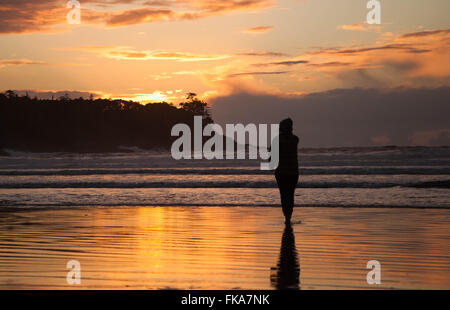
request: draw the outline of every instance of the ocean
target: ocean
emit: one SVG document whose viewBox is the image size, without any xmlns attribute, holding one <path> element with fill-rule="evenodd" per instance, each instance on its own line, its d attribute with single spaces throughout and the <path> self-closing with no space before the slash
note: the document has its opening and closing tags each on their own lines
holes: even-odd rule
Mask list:
<svg viewBox="0 0 450 310">
<path fill-rule="evenodd" d="M 103 206 L 279 206 L 279 194 L 272 171 L 263 171 L 259 169 L 260 160 L 173 160 L 169 151 L 146 151 L 128 147 L 124 152 L 83 154 L 71 153 L 30 153 L 7 150 L 10 156 L 0 156 L 0 206 L 6 207 L 15 206 L 26 207 Z M 426 208 L 450 208 L 450 147 L 387 147 L 332 148 L 324 149 L 299 149 L 299 166 L 300 176 L 295 199 L 295 206 L 358 207 L 403 207 Z"/>
</svg>

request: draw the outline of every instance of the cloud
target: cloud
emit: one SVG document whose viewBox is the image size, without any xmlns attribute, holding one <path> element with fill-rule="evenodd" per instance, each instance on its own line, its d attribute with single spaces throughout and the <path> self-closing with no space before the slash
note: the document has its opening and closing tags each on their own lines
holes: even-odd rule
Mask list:
<svg viewBox="0 0 450 310">
<path fill-rule="evenodd" d="M 290 56 L 284 53 L 267 51 L 262 51 L 260 52 L 252 52 L 238 53 L 234 55 L 237 56 L 249 56 L 254 57 L 281 57 Z"/>
<path fill-rule="evenodd" d="M 271 26 L 258 26 L 256 27 L 248 28 L 242 31 L 242 33 L 253 34 L 262 34 L 267 32 L 273 29 L 275 27 Z"/>
<path fill-rule="evenodd" d="M 326 68 L 333 67 L 338 67 L 347 66 L 351 64 L 352 63 L 347 62 L 333 61 L 329 62 L 319 63 L 310 63 L 309 66 L 321 68 L 328 67 Z"/>
<path fill-rule="evenodd" d="M 118 60 L 169 60 L 185 62 L 202 61 L 210 61 L 221 60 L 231 58 L 274 57 L 284 57 L 286 54 L 268 51 L 246 52 L 231 54 L 197 54 L 178 51 L 150 50 L 135 50 L 134 48 L 127 46 L 71 46 L 73 47 L 56 48 L 56 50 L 63 51 L 78 51 L 94 53 L 101 57 L 110 58 Z M 275 62 L 271 64 L 285 65 L 287 66 L 301 63 L 305 63 L 305 61 L 290 61 Z"/>
<path fill-rule="evenodd" d="M 338 26 L 338 29 L 354 31 L 367 31 L 374 30 L 379 31 L 381 30 L 381 26 L 375 25 L 370 25 L 366 23 L 358 23 L 356 24 L 344 25 Z"/>
<path fill-rule="evenodd" d="M 66 15 L 69 10 L 66 7 L 66 1 L 37 0 L 33 1 L 19 0 L 15 1 L 11 0 L 0 0 L 0 33 L 28 33 L 48 31 L 58 31 L 50 26 L 52 26 L 66 22 Z"/>
<path fill-rule="evenodd" d="M 223 81 L 229 78 L 259 76 L 263 81 L 263 76 L 271 74 L 258 73 L 255 67 L 264 68 L 263 72 L 274 72 L 280 76 L 278 85 L 291 92 L 298 91 L 298 85 L 294 81 L 304 81 L 303 77 L 309 77 L 314 76 L 315 83 L 303 83 L 302 86 L 315 91 L 335 88 L 358 87 L 388 87 L 413 85 L 430 87 L 445 86 L 450 85 L 450 64 L 448 60 L 450 56 L 450 31 L 440 29 L 394 35 L 385 33 L 380 36 L 376 43 L 353 46 L 315 48 L 302 54 L 294 56 L 290 55 L 276 55 L 282 59 L 265 62 L 253 63 L 245 62 L 233 63 L 234 68 L 229 67 L 221 71 L 219 77 L 213 79 Z M 283 77 L 281 67 L 290 67 L 292 74 Z M 248 53 L 247 55 L 257 57 L 261 53 Z M 261 90 L 271 85 L 260 85 Z M 241 72 L 236 72 L 235 67 L 239 67 Z M 268 53 L 268 57 L 275 56 Z M 234 55 L 245 55 L 242 53 Z"/>
<path fill-rule="evenodd" d="M 0 59 L 0 68 L 8 66 L 13 66 L 32 65 L 40 65 L 45 64 L 45 62 L 39 61 L 35 61 L 27 59 Z"/>
<path fill-rule="evenodd" d="M 137 51 L 125 46 L 123 47 L 119 46 L 115 47 L 111 46 L 75 46 L 73 47 L 62 48 L 58 50 L 73 51 L 80 51 L 96 53 L 100 56 L 120 60 L 164 60 L 187 61 L 198 61 L 219 60 L 231 57 L 233 55 L 202 55 L 183 52 L 163 51 L 153 51 L 151 50 Z"/>
<path fill-rule="evenodd" d="M 173 76 L 165 72 L 161 74 L 155 74 L 148 76 L 151 78 L 156 81 L 169 79 L 173 78 L 171 77 Z"/>
<path fill-rule="evenodd" d="M 176 19 L 176 13 L 171 10 L 159 10 L 144 8 L 139 8 L 141 9 L 136 9 L 119 12 L 118 13 L 106 14 L 104 19 L 107 26 L 121 26 L 132 25 L 151 22 L 157 21 L 168 20 L 172 20 Z"/>
<path fill-rule="evenodd" d="M 346 84 L 341 86 L 355 85 L 367 87 L 378 87 L 382 84 L 396 86 L 412 84 L 426 86 L 447 85 L 450 78 L 450 39 L 450 30 L 442 29 L 438 30 L 427 30 L 397 35 L 389 34 L 382 34 L 376 44 L 347 47 L 320 48 L 305 53 L 296 57 L 310 62 L 306 65 L 320 73 L 324 73 L 328 77 L 334 77 Z M 357 76 L 365 78 L 361 84 L 357 80 Z"/>
<path fill-rule="evenodd" d="M 316 78 L 317 77 L 304 76 L 302 77 L 297 78 L 297 81 L 301 82 L 306 81 L 315 80 Z"/>
<path fill-rule="evenodd" d="M 353 146 L 377 145 L 386 143 L 400 145 L 450 145 L 450 140 L 448 135 L 450 108 L 450 87 L 430 88 L 409 88 L 404 87 L 388 89 L 364 89 L 360 88 L 342 89 L 299 95 L 292 95 L 288 96 L 266 92 L 251 92 L 240 89 L 228 95 L 215 97 L 210 99 L 212 115 L 215 121 L 221 124 L 232 123 L 278 123 L 282 118 L 291 117 L 294 121 L 295 132 L 300 138 L 301 146 L 310 147 Z"/>
<path fill-rule="evenodd" d="M 23 66 L 36 65 L 57 66 L 89 66 L 92 64 L 84 63 L 72 63 L 68 62 L 62 63 L 56 63 L 40 61 L 25 59 L 0 59 L 0 69 L 5 67 L 12 66 Z"/>
<path fill-rule="evenodd" d="M 285 61 L 280 61 L 276 62 L 264 63 L 253 64 L 253 66 L 257 66 L 261 67 L 268 66 L 293 66 L 299 64 L 306 64 L 310 62 L 306 60 L 287 60 Z"/>
<path fill-rule="evenodd" d="M 266 9 L 274 6 L 274 1 L 268 0 L 213 0 L 179 0 L 179 2 L 182 2 L 193 8 L 210 14 L 213 13 L 223 13 L 227 12 L 248 11 Z"/>
<path fill-rule="evenodd" d="M 338 28 L 345 30 L 350 30 L 365 31 L 366 29 L 363 23 L 358 23 L 360 24 L 343 25 L 339 26 Z"/>
<path fill-rule="evenodd" d="M 410 44 L 386 44 L 386 45 L 367 47 L 356 48 L 352 48 L 332 49 L 318 52 L 315 54 L 319 54 L 323 55 L 325 54 L 332 55 L 341 54 L 346 55 L 357 54 L 361 54 L 370 52 L 383 51 L 396 51 L 394 50 L 411 53 L 417 54 L 415 53 L 421 53 L 426 52 L 429 50 L 419 49 L 414 46 Z"/>
<path fill-rule="evenodd" d="M 263 75 L 278 75 L 288 73 L 289 71 L 255 71 L 251 72 L 245 72 L 229 74 L 228 77 L 235 77 L 244 76 Z"/>
<path fill-rule="evenodd" d="M 213 60 L 218 60 L 228 58 L 231 56 L 227 55 L 201 55 L 179 52 L 166 52 L 162 51 L 164 52 L 150 52 L 150 56 L 149 59 L 168 59 L 184 61 L 192 61 Z"/>
<path fill-rule="evenodd" d="M 91 24 L 102 25 L 106 27 L 119 27 L 161 21 L 191 20 L 240 12 L 248 12 L 267 9 L 274 5 L 273 0 L 181 0 L 163 1 L 121 0 L 114 1 L 83 0 L 81 11 L 81 25 Z M 0 33 L 24 33 L 61 31 L 70 29 L 66 21 L 66 16 L 70 9 L 66 7 L 67 0 L 19 0 L 15 1 L 7 0 L 0 0 Z M 125 5 L 133 9 L 123 9 Z"/>
<path fill-rule="evenodd" d="M 450 34 L 450 29 L 440 29 L 436 30 L 426 30 L 424 31 L 407 33 L 401 36 L 400 38 L 419 38 L 429 36 L 443 35 L 447 35 Z"/>
<path fill-rule="evenodd" d="M 450 35 L 445 31 L 434 31 L 424 36 L 411 35 L 404 37 L 405 34 L 384 34 L 380 36 L 376 43 L 352 46 L 317 48 L 295 56 L 291 55 L 277 56 L 282 59 L 272 59 L 266 62 L 256 63 L 251 62 L 253 56 L 257 58 L 260 53 L 248 53 L 250 62 L 244 58 L 233 59 L 223 65 L 199 72 L 197 76 L 200 80 L 217 94 L 227 95 L 237 92 L 232 88 L 237 88 L 242 92 L 247 92 L 250 88 L 253 93 L 270 89 L 272 94 L 277 92 L 280 96 L 293 95 L 310 91 L 321 91 L 338 88 L 387 88 L 403 86 L 408 87 L 437 87 L 450 85 L 450 64 L 448 60 L 450 56 Z M 371 137 L 382 136 L 377 134 Z"/>
<path fill-rule="evenodd" d="M 356 87 L 369 88 L 396 87 L 400 86 L 433 87 L 446 86 L 450 85 L 450 65 L 448 61 L 449 56 L 450 35 L 443 31 L 428 33 L 425 37 L 408 36 L 402 39 L 403 34 L 397 35 L 389 35 L 383 34 L 376 43 L 356 46 L 352 46 L 317 48 L 296 56 L 288 55 L 282 55 L 272 52 L 246 52 L 233 54 L 234 58 L 224 64 L 199 71 L 195 74 L 200 80 L 217 94 L 228 94 L 233 93 L 233 87 L 238 87 L 244 92 L 249 89 L 254 91 L 271 89 L 272 93 L 277 91 L 281 95 L 290 95 L 307 91 L 320 91 L 337 88 L 352 88 Z M 260 57 L 281 58 L 259 63 L 251 63 L 252 58 Z M 267 78 L 275 75 L 277 79 Z M 289 66 L 289 71 L 284 69 Z"/>
</svg>

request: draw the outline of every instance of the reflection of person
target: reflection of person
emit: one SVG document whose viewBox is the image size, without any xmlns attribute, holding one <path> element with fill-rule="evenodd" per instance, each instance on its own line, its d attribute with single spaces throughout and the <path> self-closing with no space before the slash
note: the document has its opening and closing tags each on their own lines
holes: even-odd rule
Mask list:
<svg viewBox="0 0 450 310">
<path fill-rule="evenodd" d="M 294 233 L 291 225 L 286 225 L 283 233 L 280 251 L 279 261 L 277 267 L 273 269 L 274 273 L 271 276 L 271 284 L 274 288 L 279 289 L 299 289 L 300 277 L 300 268 L 296 249 Z"/>
<path fill-rule="evenodd" d="M 297 149 L 299 140 L 297 136 L 292 134 L 293 124 L 292 119 L 288 118 L 280 121 L 279 132 L 279 164 L 275 171 L 275 175 L 280 192 L 282 208 L 286 223 L 289 223 L 292 215 L 294 203 L 294 196 L 295 190 L 298 180 L 299 173 L 298 172 L 298 166 Z"/>
</svg>

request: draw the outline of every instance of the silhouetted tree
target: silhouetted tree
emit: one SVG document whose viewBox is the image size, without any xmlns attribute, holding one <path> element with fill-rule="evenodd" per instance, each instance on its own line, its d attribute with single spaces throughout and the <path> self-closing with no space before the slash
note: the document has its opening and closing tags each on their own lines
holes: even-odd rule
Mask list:
<svg viewBox="0 0 450 310">
<path fill-rule="evenodd" d="M 10 90 L 0 95 L 0 149 L 7 148 L 29 151 L 76 151 L 80 152 L 89 151 L 115 151 L 120 146 L 135 146 L 146 149 L 157 148 L 168 148 L 177 137 L 171 137 L 171 128 L 178 123 L 184 123 L 193 126 L 193 115 L 203 115 L 208 122 L 212 122 L 206 103 L 196 98 L 195 94 L 187 98 L 187 102 L 180 104 L 179 109 L 170 103 L 162 102 L 143 105 L 134 101 L 103 99 L 83 98 L 71 99 L 67 94 L 57 99 L 32 99 L 28 96 L 19 96 Z"/>
<path fill-rule="evenodd" d="M 195 115 L 200 115 L 203 117 L 203 121 L 207 124 L 212 123 L 213 121 L 210 114 L 209 107 L 207 103 L 197 98 L 197 97 L 196 93 L 189 92 L 186 96 L 186 101 L 181 103 L 180 102 L 180 107 L 185 110 L 194 114 Z"/>
<path fill-rule="evenodd" d="M 15 92 L 11 90 L 7 90 L 5 93 L 5 96 L 9 99 L 15 98 L 18 97 L 16 93 Z"/>
</svg>

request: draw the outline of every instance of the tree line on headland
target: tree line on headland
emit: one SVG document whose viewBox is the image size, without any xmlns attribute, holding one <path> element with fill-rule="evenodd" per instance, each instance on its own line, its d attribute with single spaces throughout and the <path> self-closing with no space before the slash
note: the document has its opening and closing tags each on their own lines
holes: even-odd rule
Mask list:
<svg viewBox="0 0 450 310">
<path fill-rule="evenodd" d="M 188 93 L 184 102 L 180 103 L 178 107 L 166 102 L 142 104 L 132 101 L 104 99 L 82 98 L 72 99 L 67 95 L 54 99 L 45 99 L 31 98 L 27 95 L 20 96 L 11 90 L 0 94 L 0 150 L 7 149 L 36 152 L 102 152 L 117 151 L 121 147 L 138 147 L 144 149 L 168 149 L 177 137 L 171 137 L 171 128 L 178 123 L 185 123 L 192 128 L 195 115 L 203 115 L 204 124 L 213 123 L 209 110 L 208 104 L 197 98 L 195 93 Z"/>
</svg>

